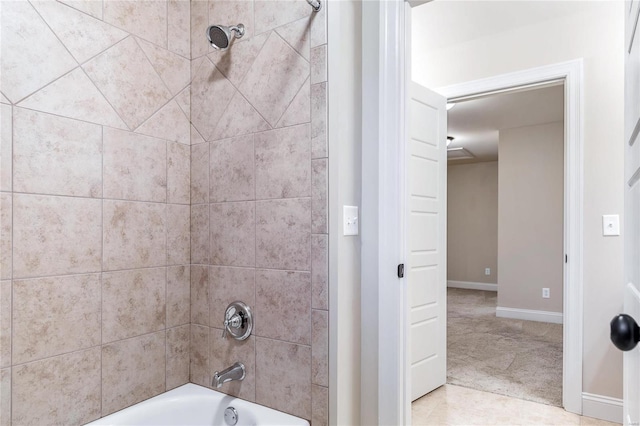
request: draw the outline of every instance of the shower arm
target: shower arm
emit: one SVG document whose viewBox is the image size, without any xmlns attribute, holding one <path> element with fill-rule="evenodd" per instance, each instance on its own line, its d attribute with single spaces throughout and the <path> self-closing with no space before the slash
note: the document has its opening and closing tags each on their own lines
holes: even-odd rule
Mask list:
<svg viewBox="0 0 640 426">
<path fill-rule="evenodd" d="M 312 7 L 315 12 L 317 12 L 321 10 L 322 5 L 320 0 L 306 0 L 311 7 Z"/>
</svg>

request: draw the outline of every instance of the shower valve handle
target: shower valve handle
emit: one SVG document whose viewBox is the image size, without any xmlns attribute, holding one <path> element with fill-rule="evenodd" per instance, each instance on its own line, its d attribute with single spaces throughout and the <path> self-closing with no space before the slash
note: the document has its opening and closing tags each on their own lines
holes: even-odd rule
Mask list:
<svg viewBox="0 0 640 426">
<path fill-rule="evenodd" d="M 230 317 L 225 319 L 223 323 L 223 333 L 222 337 L 225 338 L 228 331 L 230 327 L 237 329 L 241 327 L 243 320 L 241 316 L 237 313 L 235 314 L 234 314 Z"/>
</svg>

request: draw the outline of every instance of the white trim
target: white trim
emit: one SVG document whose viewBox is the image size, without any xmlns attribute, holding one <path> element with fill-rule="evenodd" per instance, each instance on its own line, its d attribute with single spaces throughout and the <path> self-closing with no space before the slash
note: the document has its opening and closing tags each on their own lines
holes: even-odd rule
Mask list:
<svg viewBox="0 0 640 426">
<path fill-rule="evenodd" d="M 542 82 L 564 79 L 565 83 L 565 126 L 564 205 L 564 251 L 568 256 L 569 262 L 564 264 L 563 309 L 565 316 L 563 335 L 563 405 L 566 411 L 582 414 L 583 306 L 583 74 L 583 59 L 570 61 L 533 68 L 440 88 L 434 90 L 449 99 L 519 87 Z"/>
<path fill-rule="evenodd" d="M 614 398 L 584 392 L 582 396 L 583 412 L 583 416 L 604 420 L 617 423 L 623 423 L 623 400 L 618 398 Z"/>
<path fill-rule="evenodd" d="M 465 281 L 457 281 L 447 280 L 447 288 L 455 288 L 476 290 L 491 291 L 498 292 L 498 285 L 494 283 L 467 282 Z"/>
<path fill-rule="evenodd" d="M 522 320 L 542 322 L 558 324 L 563 324 L 563 314 L 559 312 L 545 311 L 534 310 L 503 307 L 496 307 L 496 317 L 503 318 L 508 318 Z"/>
</svg>

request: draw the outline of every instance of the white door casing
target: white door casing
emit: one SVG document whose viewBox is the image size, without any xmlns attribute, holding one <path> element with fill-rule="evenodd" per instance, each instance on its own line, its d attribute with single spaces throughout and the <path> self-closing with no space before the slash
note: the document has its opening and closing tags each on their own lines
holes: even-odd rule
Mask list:
<svg viewBox="0 0 640 426">
<path fill-rule="evenodd" d="M 640 30 L 638 22 L 640 15 L 640 0 L 627 1 L 625 49 L 625 231 L 625 279 L 624 308 L 626 313 L 640 323 L 640 135 Z M 624 425 L 640 425 L 640 344 L 633 349 L 624 353 L 623 375 L 624 379 Z"/>
<path fill-rule="evenodd" d="M 411 400 L 415 400 L 446 383 L 446 204 L 447 161 L 446 140 L 447 118 L 445 98 L 411 81 L 409 88 L 407 111 L 409 118 L 406 167 L 407 171 L 407 254 L 406 265 L 410 306 L 410 326 L 409 341 L 411 365 Z"/>
</svg>

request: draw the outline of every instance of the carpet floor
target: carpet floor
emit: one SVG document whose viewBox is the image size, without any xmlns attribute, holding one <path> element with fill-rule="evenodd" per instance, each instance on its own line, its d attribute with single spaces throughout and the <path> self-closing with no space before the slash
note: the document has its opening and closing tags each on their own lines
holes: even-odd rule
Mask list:
<svg viewBox="0 0 640 426">
<path fill-rule="evenodd" d="M 556 406 L 562 406 L 562 379 L 563 325 L 501 318 L 495 316 L 497 292 L 448 288 L 448 301 L 447 383 L 451 384 Z"/>
</svg>

